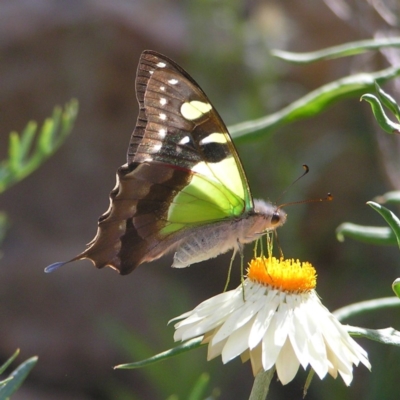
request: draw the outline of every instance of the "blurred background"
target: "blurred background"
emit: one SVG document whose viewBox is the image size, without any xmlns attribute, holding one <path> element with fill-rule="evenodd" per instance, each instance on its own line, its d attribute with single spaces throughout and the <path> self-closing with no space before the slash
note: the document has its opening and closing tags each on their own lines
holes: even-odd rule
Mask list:
<svg viewBox="0 0 400 400">
<path fill-rule="evenodd" d="M 399 62 L 399 49 L 301 66 L 290 65 L 272 57 L 269 50 L 311 51 L 360 39 L 399 35 L 399 3 L 395 0 L 374 1 L 356 0 L 295 1 L 229 0 L 95 0 L 67 1 L 47 0 L 1 0 L 0 11 L 0 157 L 6 158 L 9 131 L 21 131 L 29 120 L 43 121 L 57 104 L 62 105 L 74 97 L 81 105 L 74 130 L 60 150 L 32 175 L 2 195 L 0 207 L 11 220 L 0 259 L 0 363 L 21 347 L 20 361 L 37 354 L 40 360 L 13 400 L 165 399 L 175 393 L 183 400 L 202 372 L 210 373 L 210 393 L 220 393 L 219 399 L 247 399 L 253 382 L 250 365 L 235 360 L 223 367 L 220 358 L 207 363 L 204 348 L 143 370 L 113 371 L 112 366 L 145 358 L 173 346 L 173 327 L 166 322 L 224 289 L 230 254 L 181 270 L 170 269 L 171 255 L 137 269 L 133 274 L 122 277 L 110 269 L 96 270 L 89 261 L 77 262 L 46 276 L 42 269 L 52 262 L 66 260 L 81 252 L 96 233 L 98 217 L 108 208 L 108 194 L 115 184 L 115 170 L 125 162 L 128 143 L 138 112 L 134 83 L 138 60 L 142 51 L 149 48 L 165 54 L 183 66 L 203 88 L 228 125 L 262 117 L 281 108 L 319 86 L 352 73 L 378 70 Z M 333 193 L 335 201 L 287 207 L 288 221 L 278 234 L 285 256 L 310 260 L 318 270 L 318 293 L 330 311 L 352 302 L 393 295 L 389 286 L 399 273 L 399 254 L 397 248 L 368 246 L 349 240 L 339 244 L 334 230 L 344 220 L 367 225 L 384 225 L 382 219 L 364 203 L 392 188 L 400 189 L 398 138 L 383 134 L 374 122 L 369 105 L 351 97 L 336 104 L 317 117 L 290 124 L 276 131 L 272 136 L 238 142 L 238 148 L 254 196 L 274 201 L 302 171 L 304 162 L 312 171 L 287 191 L 279 202 L 309 199 Z M 313 380 L 307 399 L 398 399 L 399 349 L 365 341 L 359 341 L 369 352 L 373 372 L 357 367 L 351 388 L 346 388 L 340 379 Z M 307 372 L 301 371 L 286 388 L 274 381 L 269 399 L 300 399 Z M 400 328 L 398 309 L 348 321 L 352 325 Z M 383 87 L 400 101 L 399 80 Z M 232 288 L 239 283 L 239 263 L 237 259 Z M 247 246 L 248 260 L 253 246 Z"/>
</svg>

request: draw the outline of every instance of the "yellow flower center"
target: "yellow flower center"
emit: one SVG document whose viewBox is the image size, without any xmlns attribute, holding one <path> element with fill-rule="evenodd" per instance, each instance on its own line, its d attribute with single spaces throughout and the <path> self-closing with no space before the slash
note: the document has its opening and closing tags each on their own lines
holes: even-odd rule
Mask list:
<svg viewBox="0 0 400 400">
<path fill-rule="evenodd" d="M 316 287 L 316 271 L 310 262 L 300 262 L 299 260 L 289 259 L 278 259 L 274 257 L 258 257 L 251 260 L 247 273 L 247 277 L 251 280 L 284 291 L 300 293 L 302 292 L 306 292 Z"/>
</svg>

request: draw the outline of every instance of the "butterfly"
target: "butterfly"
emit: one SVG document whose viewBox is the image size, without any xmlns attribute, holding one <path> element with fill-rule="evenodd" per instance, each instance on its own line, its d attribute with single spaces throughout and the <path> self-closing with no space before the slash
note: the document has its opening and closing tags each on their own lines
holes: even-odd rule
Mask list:
<svg viewBox="0 0 400 400">
<path fill-rule="evenodd" d="M 170 252 L 175 250 L 172 267 L 180 268 L 215 257 L 230 250 L 241 251 L 244 244 L 251 242 L 282 225 L 286 219 L 286 213 L 278 207 L 261 200 L 253 200 L 241 161 L 226 126 L 206 95 L 192 77 L 172 60 L 154 51 L 147 50 L 141 54 L 136 77 L 136 94 L 140 109 L 136 125 L 131 137 L 127 153 L 127 162 L 117 170 L 117 182 L 110 194 L 110 204 L 108 210 L 99 218 L 97 234 L 82 253 L 68 261 L 55 263 L 46 268 L 47 273 L 67 263 L 83 259 L 90 259 L 97 268 L 109 266 L 123 275 L 130 273 L 140 264 L 153 261 Z"/>
</svg>

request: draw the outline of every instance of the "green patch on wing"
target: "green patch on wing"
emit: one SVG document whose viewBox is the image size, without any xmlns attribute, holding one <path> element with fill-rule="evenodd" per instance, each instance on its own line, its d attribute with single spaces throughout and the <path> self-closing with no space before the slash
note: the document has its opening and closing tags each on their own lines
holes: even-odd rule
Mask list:
<svg viewBox="0 0 400 400">
<path fill-rule="evenodd" d="M 245 201 L 234 193 L 227 187 L 215 180 L 211 180 L 200 174 L 194 174 L 190 183 L 175 196 L 169 208 L 166 226 L 161 230 L 161 234 L 170 234 L 190 225 L 199 225 L 218 221 L 239 216 L 245 211 Z"/>
</svg>

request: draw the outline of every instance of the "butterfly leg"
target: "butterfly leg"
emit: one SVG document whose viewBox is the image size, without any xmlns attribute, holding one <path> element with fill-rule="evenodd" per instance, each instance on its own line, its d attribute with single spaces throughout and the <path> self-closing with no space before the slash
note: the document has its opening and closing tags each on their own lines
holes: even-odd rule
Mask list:
<svg viewBox="0 0 400 400">
<path fill-rule="evenodd" d="M 234 248 L 230 262 L 229 268 L 228 271 L 227 279 L 225 284 L 223 292 L 227 292 L 226 291 L 230 282 L 231 273 L 233 262 L 235 258 L 237 250 L 238 249 Z"/>
<path fill-rule="evenodd" d="M 240 255 L 241 265 L 241 282 L 243 298 L 243 301 L 245 301 L 245 297 L 244 282 L 244 260 L 243 245 L 238 241 L 238 247 Z"/>
</svg>

